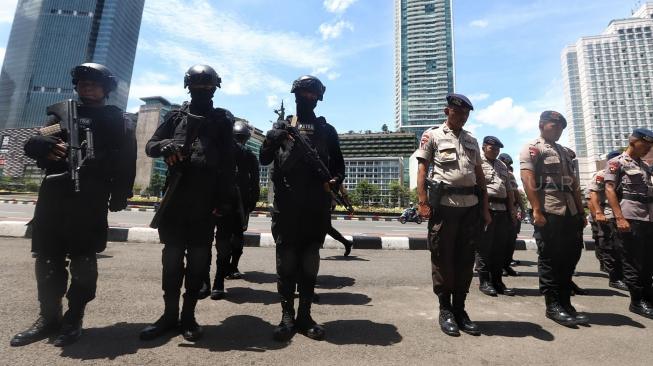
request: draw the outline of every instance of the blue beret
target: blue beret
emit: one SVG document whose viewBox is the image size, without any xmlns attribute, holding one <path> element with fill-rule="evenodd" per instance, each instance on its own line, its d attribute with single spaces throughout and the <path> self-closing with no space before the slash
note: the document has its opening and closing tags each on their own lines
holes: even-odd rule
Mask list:
<svg viewBox="0 0 653 366">
<path fill-rule="evenodd" d="M 449 94 L 448 94 L 446 98 L 448 105 L 451 105 L 463 108 L 466 108 L 470 110 L 474 110 L 473 106 L 470 100 L 465 96 L 461 94 L 451 93 Z"/>
<path fill-rule="evenodd" d="M 493 136 L 485 136 L 483 140 L 483 144 L 486 144 L 496 146 L 500 148 L 503 148 L 504 146 L 498 138 Z"/>
<path fill-rule="evenodd" d="M 645 141 L 648 142 L 653 143 L 653 131 L 643 128 L 638 128 L 633 131 L 633 132 L 631 136 Z"/>
<path fill-rule="evenodd" d="M 620 151 L 611 151 L 611 152 L 607 154 L 606 159 L 608 161 L 622 154 Z"/>
<path fill-rule="evenodd" d="M 507 165 L 512 165 L 513 163 L 513 161 L 510 155 L 506 153 L 501 153 L 500 155 L 499 153 L 498 159 L 500 160 Z"/>
<path fill-rule="evenodd" d="M 563 128 L 567 128 L 567 122 L 565 118 L 559 112 L 553 111 L 544 111 L 540 116 L 540 122 L 553 122 L 558 124 L 562 124 Z"/>
</svg>

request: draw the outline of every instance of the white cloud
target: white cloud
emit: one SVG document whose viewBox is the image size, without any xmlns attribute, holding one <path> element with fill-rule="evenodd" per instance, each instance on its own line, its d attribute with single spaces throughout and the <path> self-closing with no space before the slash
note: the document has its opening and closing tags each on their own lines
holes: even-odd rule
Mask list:
<svg viewBox="0 0 653 366">
<path fill-rule="evenodd" d="M 488 125 L 502 129 L 515 129 L 519 133 L 531 132 L 538 130 L 539 112 L 528 111 L 526 107 L 519 105 L 515 105 L 512 98 L 506 97 L 495 102 L 489 106 L 481 110 L 474 115 L 474 119 L 484 125 Z"/>
<path fill-rule="evenodd" d="M 270 71 L 272 65 L 302 70 L 319 68 L 329 70 L 334 67 L 335 61 L 330 48 L 316 39 L 294 33 L 288 33 L 252 27 L 245 20 L 228 13 L 218 11 L 206 0 L 158 0 L 147 2 L 143 19 L 144 23 L 156 29 L 160 37 L 158 41 L 142 42 L 139 48 L 152 54 L 177 68 L 181 74 L 190 66 L 197 63 L 206 63 L 214 67 L 223 79 L 222 92 L 232 95 L 247 94 L 251 92 L 281 93 L 289 91 L 289 83 Z M 190 14 L 194 14 L 191 27 L 188 23 L 179 22 L 179 14 Z M 304 52 L 295 52 L 300 48 Z M 175 83 L 180 90 L 180 83 Z"/>
<path fill-rule="evenodd" d="M 477 94 L 469 95 L 469 99 L 473 102 L 479 102 L 488 99 L 490 95 L 487 93 L 479 93 Z"/>
<path fill-rule="evenodd" d="M 0 0 L 0 24 L 5 23 L 12 23 L 15 13 L 17 6 L 17 0 Z"/>
<path fill-rule="evenodd" d="M 322 36 L 323 40 L 334 39 L 339 38 L 342 34 L 344 30 L 349 29 L 351 32 L 354 29 L 353 24 L 344 20 L 340 20 L 332 24 L 324 23 L 319 26 L 319 31 Z"/>
<path fill-rule="evenodd" d="M 333 80 L 338 79 L 341 75 L 340 73 L 336 72 L 330 72 L 326 74 L 328 75 L 327 76 L 328 80 Z"/>
<path fill-rule="evenodd" d="M 354 3 L 358 0 L 324 0 L 323 5 L 326 10 L 333 13 L 342 13 Z"/>
<path fill-rule="evenodd" d="M 481 28 L 486 28 L 489 24 L 488 20 L 484 19 L 478 19 L 480 20 L 475 20 L 470 23 L 471 28 L 472 27 Z"/>
<path fill-rule="evenodd" d="M 266 97 L 266 101 L 267 107 L 272 107 L 276 108 L 280 106 L 280 98 L 276 95 L 270 95 Z"/>
</svg>

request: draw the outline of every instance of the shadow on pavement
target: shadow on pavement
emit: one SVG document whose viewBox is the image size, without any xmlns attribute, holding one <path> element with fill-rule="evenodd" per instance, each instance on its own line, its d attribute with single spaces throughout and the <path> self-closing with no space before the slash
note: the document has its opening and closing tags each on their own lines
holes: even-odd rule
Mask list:
<svg viewBox="0 0 653 366">
<path fill-rule="evenodd" d="M 624 297 L 630 297 L 624 293 L 621 292 L 616 290 L 604 288 L 584 288 L 585 291 L 587 291 L 587 294 L 581 296 L 592 296 L 592 297 L 596 296 L 611 297 L 609 296 Z M 578 296 L 580 295 L 575 295 Z"/>
<path fill-rule="evenodd" d="M 362 258 L 354 255 L 351 255 L 346 257 L 344 256 L 331 256 L 322 258 L 322 260 L 328 260 L 347 261 L 370 261 L 367 259 Z"/>
<path fill-rule="evenodd" d="M 78 342 L 72 345 L 65 347 L 60 355 L 62 357 L 83 360 L 108 359 L 113 360 L 120 356 L 130 354 L 134 354 L 140 349 L 146 349 L 158 347 L 165 345 L 173 338 L 180 335 L 175 332 L 169 332 L 161 337 L 151 341 L 141 341 L 138 337 L 140 331 L 149 324 L 133 323 L 120 322 L 110 326 L 98 328 L 84 328 L 82 336 Z"/>
<path fill-rule="evenodd" d="M 199 341 L 195 343 L 181 343 L 178 347 L 191 348 L 202 348 L 214 352 L 240 351 L 253 352 L 264 352 L 270 350 L 277 350 L 287 347 L 289 343 L 281 343 L 273 340 L 273 331 L 275 326 L 258 317 L 247 315 L 236 315 L 225 319 L 218 325 L 205 325 L 203 338 Z"/>
<path fill-rule="evenodd" d="M 243 273 L 243 280 L 253 283 L 262 284 L 277 283 L 277 275 L 274 273 L 269 273 L 257 271 L 251 271 Z"/>
<path fill-rule="evenodd" d="M 609 278 L 609 275 L 606 274 L 602 272 L 575 272 L 574 277 L 585 277 L 604 278 Z"/>
<path fill-rule="evenodd" d="M 533 261 L 523 260 L 519 260 L 520 263 L 515 267 L 528 267 L 537 266 L 537 262 Z"/>
<path fill-rule="evenodd" d="M 226 301 L 237 304 L 251 303 L 255 303 L 267 305 L 279 303 L 279 296 L 277 292 L 274 292 L 265 290 L 255 289 L 244 287 L 230 287 L 226 287 L 227 294 L 224 300 L 220 301 Z"/>
<path fill-rule="evenodd" d="M 355 279 L 350 277 L 345 277 L 329 275 L 317 275 L 316 288 L 321 289 L 339 289 L 352 286 L 355 284 Z"/>
<path fill-rule="evenodd" d="M 102 259 L 113 258 L 113 256 L 112 255 L 102 254 L 98 253 L 97 255 L 96 253 L 96 258 L 98 259 Z"/>
<path fill-rule="evenodd" d="M 391 324 L 383 324 L 377 323 L 367 320 L 339 320 L 330 322 L 323 324 L 326 331 L 326 342 L 338 345 L 343 345 L 354 344 L 376 346 L 389 346 L 401 342 L 403 338 L 398 332 L 397 327 Z"/>
<path fill-rule="evenodd" d="M 541 325 L 529 322 L 513 321 L 476 321 L 483 335 L 489 336 L 512 337 L 517 337 L 521 338 L 528 337 L 532 337 L 544 341 L 554 341 L 554 335 L 541 327 Z"/>
<path fill-rule="evenodd" d="M 598 325 L 619 327 L 620 326 L 629 326 L 637 328 L 646 328 L 644 325 L 638 322 L 627 316 L 621 314 L 609 313 L 594 313 L 584 312 L 589 318 L 591 325 Z"/>
<path fill-rule="evenodd" d="M 538 296 L 542 296 L 539 289 L 538 288 L 532 289 L 534 288 L 514 288 L 515 294 L 515 296 L 532 296 L 536 297 Z"/>
<path fill-rule="evenodd" d="M 371 302 L 371 298 L 364 294 L 353 293 L 335 292 L 319 292 L 319 301 L 315 302 L 320 305 L 365 305 Z"/>
</svg>

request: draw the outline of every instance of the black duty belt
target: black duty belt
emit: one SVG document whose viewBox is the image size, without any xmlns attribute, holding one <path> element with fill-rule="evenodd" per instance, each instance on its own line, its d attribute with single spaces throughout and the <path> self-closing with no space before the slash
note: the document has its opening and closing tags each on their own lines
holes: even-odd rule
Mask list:
<svg viewBox="0 0 653 366">
<path fill-rule="evenodd" d="M 554 190 L 567 193 L 574 193 L 573 188 L 569 185 L 558 184 L 548 182 L 550 183 L 545 183 L 543 187 L 546 190 Z"/>
<path fill-rule="evenodd" d="M 638 202 L 647 204 L 649 203 L 653 203 L 653 197 L 646 196 L 644 195 L 627 193 L 623 193 L 622 199 L 624 199 Z"/>
<path fill-rule="evenodd" d="M 503 204 L 507 204 L 508 200 L 507 198 L 492 197 L 488 197 L 488 201 L 491 203 Z"/>
<path fill-rule="evenodd" d="M 470 187 L 459 187 L 445 186 L 443 191 L 447 194 L 469 195 L 471 195 L 475 194 L 475 188 L 474 186 Z"/>
</svg>

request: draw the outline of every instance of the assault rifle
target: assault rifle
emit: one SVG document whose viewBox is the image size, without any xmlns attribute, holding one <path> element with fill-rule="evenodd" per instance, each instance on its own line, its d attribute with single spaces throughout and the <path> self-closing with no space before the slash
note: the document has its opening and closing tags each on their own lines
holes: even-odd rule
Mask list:
<svg viewBox="0 0 653 366">
<path fill-rule="evenodd" d="M 184 109 L 177 111 L 186 116 L 186 131 L 183 143 L 180 148 L 180 152 L 184 160 L 179 162 L 174 166 L 169 168 L 168 184 L 160 203 L 159 207 L 156 212 L 149 226 L 152 228 L 158 228 L 161 220 L 170 203 L 171 198 L 177 189 L 183 175 L 183 166 L 190 154 L 190 149 L 192 144 L 196 138 L 200 127 L 202 123 L 207 118 L 202 116 L 192 114 Z"/>
<path fill-rule="evenodd" d="M 85 161 L 94 159 L 94 142 L 90 124 L 90 120 L 77 118 L 77 102 L 71 99 L 54 104 L 47 107 L 47 115 L 52 116 L 59 122 L 52 125 L 41 128 L 38 132 L 44 136 L 49 136 L 65 134 L 68 146 L 68 171 L 58 174 L 47 175 L 46 179 L 58 179 L 67 176 L 71 177 L 73 182 L 74 192 L 80 192 L 80 185 L 79 172 Z M 80 142 L 80 129 L 84 131 L 84 140 Z"/>
</svg>

